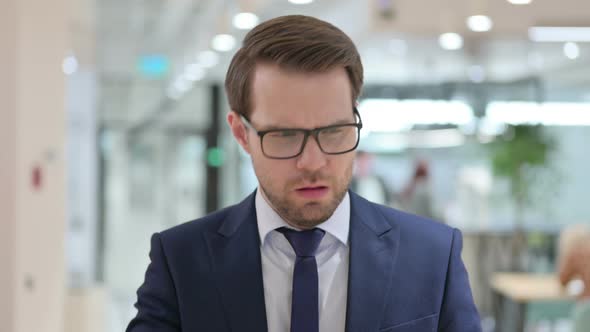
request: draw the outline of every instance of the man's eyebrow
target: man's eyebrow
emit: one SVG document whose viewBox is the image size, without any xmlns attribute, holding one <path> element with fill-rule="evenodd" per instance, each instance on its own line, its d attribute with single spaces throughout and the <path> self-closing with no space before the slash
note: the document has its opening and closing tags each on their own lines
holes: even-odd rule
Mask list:
<svg viewBox="0 0 590 332">
<path fill-rule="evenodd" d="M 352 122 L 348 119 L 345 120 L 341 120 L 337 121 L 330 125 L 327 126 L 330 126 L 335 125 L 348 124 L 355 123 L 354 119 Z"/>
<path fill-rule="evenodd" d="M 348 118 L 347 120 L 341 119 L 330 124 L 322 126 L 311 128 L 293 127 L 289 127 L 278 125 L 266 125 L 262 126 L 261 131 L 278 130 L 309 130 L 319 128 L 329 127 L 331 126 L 347 124 L 356 123 L 353 121 L 351 122 Z"/>
<path fill-rule="evenodd" d="M 299 129 L 303 129 L 301 128 L 291 127 L 287 127 L 279 125 L 264 125 L 261 130 L 263 131 L 274 130 L 288 130 Z"/>
</svg>

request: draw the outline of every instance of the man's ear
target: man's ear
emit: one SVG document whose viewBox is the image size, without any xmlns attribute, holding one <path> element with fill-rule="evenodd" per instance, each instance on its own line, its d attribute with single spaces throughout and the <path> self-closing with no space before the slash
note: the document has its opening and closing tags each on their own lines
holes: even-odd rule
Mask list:
<svg viewBox="0 0 590 332">
<path fill-rule="evenodd" d="M 240 118 L 240 115 L 234 111 L 231 111 L 227 116 L 227 122 L 235 139 L 242 147 L 246 153 L 250 154 L 250 150 L 248 142 L 248 134 L 247 129 Z"/>
</svg>

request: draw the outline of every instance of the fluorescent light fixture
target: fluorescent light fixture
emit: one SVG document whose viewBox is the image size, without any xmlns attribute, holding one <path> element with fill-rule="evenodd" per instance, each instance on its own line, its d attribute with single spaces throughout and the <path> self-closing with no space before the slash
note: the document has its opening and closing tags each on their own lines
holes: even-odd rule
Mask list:
<svg viewBox="0 0 590 332">
<path fill-rule="evenodd" d="M 191 82 L 194 82 L 200 80 L 205 77 L 206 72 L 204 68 L 199 64 L 198 63 L 194 63 L 187 66 L 183 75 L 185 79 Z"/>
<path fill-rule="evenodd" d="M 493 28 L 493 23 L 490 17 L 483 15 L 475 15 L 467 18 L 467 26 L 468 26 L 470 30 L 477 32 L 484 32 L 489 31 Z"/>
<path fill-rule="evenodd" d="M 408 146 L 414 148 L 445 148 L 461 146 L 465 143 L 465 137 L 458 129 L 440 129 L 436 130 L 419 130 L 410 132 Z"/>
<path fill-rule="evenodd" d="M 491 102 L 487 107 L 485 119 L 494 123 L 502 123 L 514 125 L 525 124 L 531 125 L 564 126 L 590 126 L 590 103 L 581 103 L 549 102 L 545 103 L 523 102 L 498 102 Z"/>
<path fill-rule="evenodd" d="M 201 51 L 197 56 L 197 60 L 202 67 L 205 68 L 211 68 L 215 66 L 219 63 L 219 57 L 217 53 L 211 50 Z"/>
<path fill-rule="evenodd" d="M 78 69 L 79 65 L 78 61 L 76 57 L 72 55 L 70 55 L 63 60 L 62 65 L 62 69 L 65 75 L 71 75 L 75 73 Z"/>
<path fill-rule="evenodd" d="M 516 5 L 525 5 L 529 4 L 534 0 L 506 0 L 510 3 Z"/>
<path fill-rule="evenodd" d="M 506 123 L 498 121 L 493 121 L 487 117 L 483 117 L 479 122 L 478 129 L 480 136 L 487 137 L 493 137 L 498 136 L 505 132 L 506 128 Z"/>
<path fill-rule="evenodd" d="M 217 51 L 222 52 L 226 52 L 232 50 L 235 46 L 236 42 L 235 38 L 231 35 L 227 34 L 219 34 L 214 37 L 212 41 L 212 48 Z"/>
<path fill-rule="evenodd" d="M 462 36 L 456 33 L 450 32 L 448 33 L 444 33 L 440 35 L 439 39 L 439 43 L 442 48 L 448 50 L 457 50 L 462 48 L 463 44 L 463 40 Z"/>
<path fill-rule="evenodd" d="M 254 28 L 259 22 L 259 18 L 255 14 L 248 12 L 243 12 L 235 15 L 233 19 L 233 24 L 237 29 L 246 30 Z"/>
<path fill-rule="evenodd" d="M 400 133 L 386 132 L 388 133 L 372 133 L 364 137 L 362 135 L 359 144 L 359 148 L 363 150 L 374 152 L 400 152 L 408 148 L 408 140 L 407 135 Z M 361 130 L 361 134 L 364 132 Z"/>
<path fill-rule="evenodd" d="M 580 55 L 580 50 L 579 45 L 573 42 L 568 42 L 564 44 L 563 50 L 564 54 L 567 58 L 572 60 L 577 59 Z"/>
<path fill-rule="evenodd" d="M 373 133 L 361 139 L 359 147 L 364 150 L 375 152 L 399 152 L 409 148 L 449 148 L 463 145 L 466 141 L 465 136 L 458 129 L 438 129 L 436 130 L 416 130 L 405 133 L 393 132 L 387 132 Z"/>
<path fill-rule="evenodd" d="M 365 99 L 360 102 L 359 108 L 363 121 L 363 128 L 369 132 L 396 132 L 409 130 L 415 125 L 451 124 L 460 126 L 467 125 L 475 120 L 472 108 L 464 102 L 458 101 L 426 100 L 406 100 L 384 99 Z"/>
<path fill-rule="evenodd" d="M 313 0 L 289 0 L 290 3 L 300 5 L 309 4 L 313 2 Z"/>
<path fill-rule="evenodd" d="M 590 42 L 590 27 L 544 27 L 539 26 L 535 27 L 530 27 L 528 31 L 529 39 L 536 42 Z"/>
</svg>

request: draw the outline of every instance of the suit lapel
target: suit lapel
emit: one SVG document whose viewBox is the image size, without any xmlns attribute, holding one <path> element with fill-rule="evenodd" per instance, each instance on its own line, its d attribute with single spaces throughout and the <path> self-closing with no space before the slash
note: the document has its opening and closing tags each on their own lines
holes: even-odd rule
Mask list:
<svg viewBox="0 0 590 332">
<path fill-rule="evenodd" d="M 377 331 L 383 315 L 386 294 L 390 291 L 394 264 L 397 256 L 399 241 L 399 229 L 385 220 L 383 216 L 376 206 L 350 191 L 351 203 L 350 240 L 350 259 L 346 327 L 346 331 Z"/>
<path fill-rule="evenodd" d="M 219 229 L 215 232 L 207 234 L 207 241 L 216 280 L 231 331 L 267 331 L 266 313 L 261 265 L 259 234 L 256 219 L 254 193 L 229 212 Z"/>
</svg>

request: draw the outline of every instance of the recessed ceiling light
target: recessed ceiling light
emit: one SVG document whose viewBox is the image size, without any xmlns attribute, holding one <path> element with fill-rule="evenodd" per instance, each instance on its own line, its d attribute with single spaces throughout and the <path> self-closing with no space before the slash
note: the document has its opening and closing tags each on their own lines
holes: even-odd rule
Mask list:
<svg viewBox="0 0 590 332">
<path fill-rule="evenodd" d="M 462 48 L 463 44 L 463 38 L 459 34 L 451 32 L 447 33 L 444 33 L 440 35 L 439 39 L 439 43 L 442 48 L 448 50 L 457 50 Z"/>
<path fill-rule="evenodd" d="M 227 34 L 219 34 L 214 37 L 212 41 L 212 48 L 220 52 L 226 52 L 232 50 L 235 46 L 236 42 L 235 38 L 231 35 Z"/>
<path fill-rule="evenodd" d="M 256 26 L 259 22 L 259 18 L 255 14 L 248 12 L 243 12 L 235 15 L 233 19 L 233 23 L 234 27 L 235 27 L 242 30 L 246 30 L 251 29 Z"/>
<path fill-rule="evenodd" d="M 578 45 L 578 44 L 571 42 L 567 42 L 566 44 L 565 42 L 563 49 L 564 55 L 568 58 L 572 60 L 577 59 L 580 55 L 580 49 Z"/>
<path fill-rule="evenodd" d="M 534 0 L 506 0 L 510 3 L 516 5 L 525 5 L 529 4 Z"/>
<path fill-rule="evenodd" d="M 298 5 L 309 4 L 313 2 L 313 0 L 289 0 L 290 3 L 296 4 Z"/>
<path fill-rule="evenodd" d="M 79 64 L 77 59 L 74 55 L 70 55 L 63 60 L 62 65 L 62 69 L 65 75 L 71 75 L 75 73 L 78 69 Z"/>
<path fill-rule="evenodd" d="M 468 17 L 467 22 L 467 26 L 468 26 L 470 30 L 477 32 L 485 32 L 491 30 L 493 26 L 493 23 L 490 17 L 483 15 L 476 15 Z"/>
</svg>

